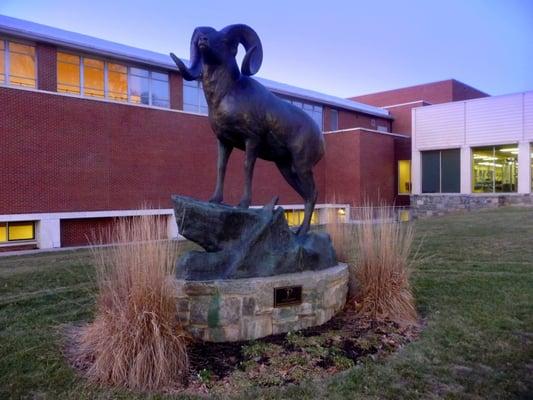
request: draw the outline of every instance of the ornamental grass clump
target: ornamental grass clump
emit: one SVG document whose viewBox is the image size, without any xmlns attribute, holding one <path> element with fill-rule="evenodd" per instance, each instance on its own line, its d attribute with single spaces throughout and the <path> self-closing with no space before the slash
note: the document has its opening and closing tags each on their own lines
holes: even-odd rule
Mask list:
<svg viewBox="0 0 533 400">
<path fill-rule="evenodd" d="M 176 318 L 175 291 L 171 278 L 173 274 L 178 249 L 174 242 L 162 239 L 166 236 L 166 225 L 159 217 L 142 216 L 131 219 L 120 219 L 108 234 L 115 240 L 111 247 L 93 247 L 92 252 L 95 260 L 98 291 L 95 317 L 94 321 L 79 329 L 75 334 L 74 362 L 83 370 L 86 377 L 94 383 L 121 386 L 138 391 L 150 391 L 177 386 L 185 382 L 188 372 L 187 337 Z"/>
<path fill-rule="evenodd" d="M 414 229 L 412 224 L 398 221 L 393 207 L 385 206 L 377 207 L 370 206 L 356 209 L 352 216 L 353 222 L 345 224 L 334 222 L 328 225 L 328 231 L 332 237 L 339 260 L 348 263 L 350 267 L 350 300 L 356 307 L 360 315 L 376 320 L 390 320 L 403 324 L 416 323 L 417 317 L 414 299 L 409 282 L 412 259 Z"/>
</svg>

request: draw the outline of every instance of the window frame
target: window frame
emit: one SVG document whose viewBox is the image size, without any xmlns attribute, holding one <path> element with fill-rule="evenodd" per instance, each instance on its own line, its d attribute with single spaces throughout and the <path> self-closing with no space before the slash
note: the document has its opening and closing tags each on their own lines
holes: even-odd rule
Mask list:
<svg viewBox="0 0 533 400">
<path fill-rule="evenodd" d="M 510 142 L 512 143 L 496 144 L 470 147 L 471 160 L 470 165 L 470 171 L 471 175 L 470 184 L 470 192 L 475 195 L 484 195 L 505 194 L 509 194 L 518 193 L 519 173 L 519 166 L 520 158 L 519 160 L 520 147 L 519 143 L 515 142 Z M 492 156 L 496 162 L 496 152 L 498 148 L 510 147 L 511 146 L 516 146 L 516 169 L 517 175 L 515 184 L 515 190 L 511 191 L 496 191 L 496 170 L 494 165 L 492 171 L 492 191 L 485 192 L 481 191 L 474 191 L 475 185 L 475 175 L 474 171 L 475 163 L 475 159 L 474 154 L 476 150 L 487 149 L 492 149 Z M 532 163 L 533 166 L 533 160 Z"/>
<path fill-rule="evenodd" d="M 201 95 L 205 96 L 204 90 L 201 82 L 197 80 L 189 81 L 182 79 L 183 82 L 182 87 L 182 107 L 183 111 L 197 114 L 202 115 L 208 115 L 208 107 L 209 106 L 205 107 L 207 112 L 204 113 L 202 110 L 202 106 Z M 195 105 L 185 101 L 185 91 L 186 91 L 185 87 L 188 87 L 194 89 L 196 94 Z M 186 106 L 194 108 L 194 110 L 186 110 L 185 108 Z"/>
<path fill-rule="evenodd" d="M 12 245 L 19 243 L 31 243 L 36 241 L 36 221 L 4 221 L 0 223 L 0 225 L 5 225 L 6 233 L 6 241 L 0 241 L 0 246 Z M 32 237 L 27 239 L 10 239 L 10 229 L 9 231 L 10 224 L 30 224 L 32 231 Z"/>
<path fill-rule="evenodd" d="M 38 72 L 38 56 L 37 47 L 36 43 L 22 39 L 15 38 L 11 38 L 7 36 L 0 36 L 0 41 L 4 42 L 4 82 L 0 82 L 0 86 L 16 87 L 20 87 L 32 89 L 39 89 Z M 35 86 L 29 86 L 17 84 L 10 83 L 11 69 L 10 55 L 11 51 L 10 48 L 9 43 L 13 43 L 33 47 L 34 49 L 34 78 Z"/>
<path fill-rule="evenodd" d="M 420 188 L 422 194 L 448 194 L 461 193 L 461 148 L 457 147 L 450 147 L 452 148 L 431 149 L 425 150 L 421 150 L 421 154 L 420 165 L 421 169 L 420 174 Z M 446 152 L 448 151 L 456 151 L 458 154 L 458 162 L 459 160 L 458 170 L 459 174 L 458 179 L 458 184 L 457 191 L 443 191 L 443 161 L 442 152 Z M 432 191 L 424 191 L 424 155 L 429 153 L 438 153 L 438 191 L 430 192 Z"/>
<path fill-rule="evenodd" d="M 120 60 L 109 59 L 84 53 L 77 53 L 68 49 L 58 49 L 56 54 L 63 53 L 79 57 L 79 64 L 80 94 L 62 92 L 61 93 L 83 98 L 110 101 L 121 104 L 125 104 L 145 106 L 163 109 L 171 109 L 170 100 L 170 75 L 168 70 L 158 69 L 153 69 L 146 66 L 127 64 Z M 104 97 L 93 96 L 85 94 L 84 63 L 86 58 L 103 62 L 104 82 Z M 127 100 L 123 101 L 109 97 L 109 64 L 123 65 L 126 69 L 127 85 Z M 148 79 L 148 104 L 140 102 L 139 103 L 131 101 L 131 78 L 132 76 L 131 69 L 141 69 L 148 72 L 146 79 Z M 152 78 L 152 73 L 158 73 L 167 76 L 167 84 L 168 106 L 152 105 L 152 79 L 156 80 L 160 82 L 166 82 L 157 78 Z M 59 83 L 59 76 L 56 85 L 56 87 Z"/>
<path fill-rule="evenodd" d="M 398 180 L 397 189 L 397 194 L 402 196 L 409 195 L 412 193 L 412 160 L 408 159 L 403 159 L 401 160 L 397 160 L 397 172 L 398 170 L 397 176 Z M 409 188 L 408 191 L 404 192 L 401 191 L 400 167 L 400 165 L 401 161 L 402 162 L 408 162 L 409 166 L 409 175 L 408 184 Z"/>
</svg>

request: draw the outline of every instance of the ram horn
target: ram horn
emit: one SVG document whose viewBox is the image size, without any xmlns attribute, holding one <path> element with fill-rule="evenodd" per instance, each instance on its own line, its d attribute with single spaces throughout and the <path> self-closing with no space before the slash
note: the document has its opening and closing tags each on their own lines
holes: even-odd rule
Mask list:
<svg viewBox="0 0 533 400">
<path fill-rule="evenodd" d="M 209 28 L 200 27 L 195 29 L 191 38 L 190 49 L 190 67 L 188 68 L 183 61 L 178 58 L 175 54 L 171 53 L 170 54 L 171 57 L 176 64 L 183 78 L 188 81 L 197 80 L 201 76 L 202 72 L 202 63 L 199 51 L 198 52 L 197 44 L 200 33 L 204 30 Z"/>
<path fill-rule="evenodd" d="M 246 54 L 242 62 L 241 70 L 242 74 L 250 76 L 257 73 L 262 63 L 263 54 L 262 45 L 258 35 L 253 29 L 246 25 L 242 24 L 236 24 L 225 27 L 222 31 L 230 40 L 234 40 L 243 45 L 246 51 Z"/>
</svg>

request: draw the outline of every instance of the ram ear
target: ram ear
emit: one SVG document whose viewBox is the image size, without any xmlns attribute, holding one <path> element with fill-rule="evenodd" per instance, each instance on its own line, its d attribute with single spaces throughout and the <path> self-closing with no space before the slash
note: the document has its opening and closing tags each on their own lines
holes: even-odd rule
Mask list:
<svg viewBox="0 0 533 400">
<path fill-rule="evenodd" d="M 262 63 L 263 55 L 262 45 L 258 35 L 253 29 L 246 25 L 242 24 L 236 24 L 225 27 L 221 32 L 224 33 L 229 40 L 233 40 L 243 45 L 246 51 L 246 54 L 243 60 L 241 68 L 242 74 L 250 76 L 257 73 Z"/>
</svg>

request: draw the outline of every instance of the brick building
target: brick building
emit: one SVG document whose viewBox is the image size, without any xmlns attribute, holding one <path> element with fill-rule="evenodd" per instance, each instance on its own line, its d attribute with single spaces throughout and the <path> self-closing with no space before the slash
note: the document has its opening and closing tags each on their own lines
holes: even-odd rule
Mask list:
<svg viewBox="0 0 533 400">
<path fill-rule="evenodd" d="M 85 244 L 95 228 L 107 226 L 117 217 L 132 217 L 145 214 L 161 215 L 168 219 L 169 237 L 177 236 L 170 203 L 170 194 L 181 194 L 206 199 L 211 195 L 215 182 L 216 142 L 207 117 L 207 107 L 200 83 L 183 81 L 169 56 L 0 15 L 0 164 L 0 249 L 47 248 Z M 320 221 L 326 209 L 335 208 L 341 216 L 349 212 L 349 207 L 379 200 L 397 204 L 408 204 L 410 191 L 411 126 L 410 109 L 415 106 L 480 97 L 486 94 L 453 80 L 347 99 L 340 98 L 260 78 L 256 78 L 274 93 L 306 111 L 325 132 L 326 154 L 314 170 L 319 195 L 315 221 Z M 254 175 L 253 204 L 259 207 L 278 195 L 291 223 L 298 224 L 302 213 L 302 202 L 271 164 L 258 159 Z M 243 153 L 238 151 L 233 153 L 228 166 L 225 201 L 230 204 L 238 203 L 243 186 Z"/>
</svg>

